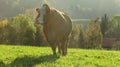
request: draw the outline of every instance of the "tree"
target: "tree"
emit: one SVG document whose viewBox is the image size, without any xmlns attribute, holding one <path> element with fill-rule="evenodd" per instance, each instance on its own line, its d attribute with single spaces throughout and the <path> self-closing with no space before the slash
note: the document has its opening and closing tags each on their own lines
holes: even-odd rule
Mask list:
<svg viewBox="0 0 120 67">
<path fill-rule="evenodd" d="M 71 35 L 70 40 L 69 47 L 78 47 L 79 45 L 78 46 L 79 42 L 79 38 L 80 30 L 80 25 L 78 24 L 73 24 Z"/>
<path fill-rule="evenodd" d="M 108 17 L 106 13 L 103 17 L 102 17 L 100 26 L 102 35 L 103 35 L 104 38 L 105 36 L 105 34 L 108 30 L 108 23 L 109 25 L 108 21 Z"/>
<path fill-rule="evenodd" d="M 114 24 L 114 27 L 118 29 L 120 29 L 120 22 L 119 24 L 120 20 L 120 15 L 117 15 L 113 17 L 112 20 Z"/>
<path fill-rule="evenodd" d="M 79 46 L 80 48 L 84 48 L 84 33 L 82 29 L 80 28 L 79 41 Z"/>
<path fill-rule="evenodd" d="M 5 18 L 1 20 L 0 23 L 0 43 L 5 43 L 7 40 L 7 34 L 6 27 L 8 23 L 8 22 L 7 18 Z"/>
<path fill-rule="evenodd" d="M 5 43 L 10 44 L 15 44 L 16 37 L 17 35 L 15 31 L 15 30 L 9 22 L 6 27 L 7 35 L 6 34 L 7 38 L 7 42 Z"/>
<path fill-rule="evenodd" d="M 120 15 L 117 15 L 113 17 L 112 18 L 110 21 L 110 26 L 111 30 L 108 35 L 109 35 L 109 37 L 117 38 L 117 40 L 120 40 Z"/>
<path fill-rule="evenodd" d="M 48 41 L 45 41 L 45 36 L 44 35 L 42 26 L 39 24 L 35 24 L 36 30 L 35 36 L 36 34 L 35 41 L 35 45 L 40 45 L 40 46 L 46 42 Z"/>
<path fill-rule="evenodd" d="M 13 28 L 14 30 L 15 28 L 15 32 L 16 36 L 15 35 L 16 39 L 16 44 L 29 44 L 30 45 L 34 43 L 35 39 L 36 27 L 34 25 L 33 21 L 31 20 L 32 19 L 27 16 L 22 14 L 19 14 L 19 15 L 13 18 L 12 19 L 11 24 Z"/>
<path fill-rule="evenodd" d="M 89 49 L 92 48 L 101 48 L 102 38 L 102 36 L 99 23 L 97 23 L 98 21 L 97 19 L 97 22 L 91 22 L 88 26 L 88 27 L 85 32 L 85 37 L 84 35 L 85 42 L 84 47 Z"/>
</svg>

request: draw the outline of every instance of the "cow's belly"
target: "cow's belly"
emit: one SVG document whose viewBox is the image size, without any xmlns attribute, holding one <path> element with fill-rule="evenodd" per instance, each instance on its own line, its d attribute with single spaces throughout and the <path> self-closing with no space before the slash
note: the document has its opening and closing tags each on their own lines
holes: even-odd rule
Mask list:
<svg viewBox="0 0 120 67">
<path fill-rule="evenodd" d="M 64 35 L 65 34 L 59 31 L 60 30 L 54 31 L 56 30 L 51 30 L 47 31 L 44 29 L 46 31 L 44 31 L 47 41 L 50 43 L 60 42 L 62 39 Z"/>
<path fill-rule="evenodd" d="M 58 43 L 63 40 L 63 39 L 69 32 L 68 31 L 68 27 L 66 26 L 62 26 L 64 27 L 60 26 L 62 27 L 55 26 L 57 27 L 44 27 L 44 31 L 46 38 L 49 43 Z"/>
</svg>

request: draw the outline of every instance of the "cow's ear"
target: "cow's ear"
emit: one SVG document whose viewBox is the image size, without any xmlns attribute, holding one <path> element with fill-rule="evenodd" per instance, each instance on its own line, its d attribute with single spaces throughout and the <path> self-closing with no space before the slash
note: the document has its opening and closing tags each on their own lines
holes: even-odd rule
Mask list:
<svg viewBox="0 0 120 67">
<path fill-rule="evenodd" d="M 36 12 L 39 13 L 40 9 L 38 8 L 36 8 Z"/>
<path fill-rule="evenodd" d="M 50 12 L 50 8 L 47 4 L 43 4 L 43 5 L 46 9 L 46 13 L 49 13 Z"/>
</svg>

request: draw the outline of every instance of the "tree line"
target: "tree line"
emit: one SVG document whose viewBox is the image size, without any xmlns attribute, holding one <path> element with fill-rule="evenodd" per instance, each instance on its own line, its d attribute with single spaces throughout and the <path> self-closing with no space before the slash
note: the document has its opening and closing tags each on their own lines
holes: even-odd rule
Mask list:
<svg viewBox="0 0 120 67">
<path fill-rule="evenodd" d="M 81 24 L 77 24 L 73 23 L 73 28 L 71 34 L 69 43 L 69 47 L 79 48 L 96 49 L 101 49 L 102 47 L 102 39 L 106 37 L 113 37 L 117 38 L 118 42 L 120 38 L 120 36 L 119 35 L 117 36 L 114 34 L 120 34 L 119 30 L 120 28 L 120 22 L 119 24 L 120 20 L 119 21 L 120 17 L 119 15 L 117 15 L 115 16 L 110 19 L 108 17 L 106 13 L 101 19 L 98 18 L 94 20 L 91 20 L 91 21 L 84 30 L 83 27 Z M 9 22 L 7 18 L 1 19 L 0 24 L 0 44 L 6 44 L 23 45 L 40 46 L 48 46 L 48 44 L 46 40 L 43 32 L 42 25 L 38 24 L 34 24 L 34 21 L 28 16 L 24 14 L 20 14 L 18 15 L 14 17 L 13 17 Z M 118 46 L 114 46 L 116 47 L 120 47 L 120 45 L 116 45 Z"/>
</svg>

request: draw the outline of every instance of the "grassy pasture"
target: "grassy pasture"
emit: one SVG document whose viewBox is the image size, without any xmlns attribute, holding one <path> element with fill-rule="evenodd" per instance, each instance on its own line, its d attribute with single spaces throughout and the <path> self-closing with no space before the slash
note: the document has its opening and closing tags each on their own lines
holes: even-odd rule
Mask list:
<svg viewBox="0 0 120 67">
<path fill-rule="evenodd" d="M 79 49 L 75 49 L 69 48 L 68 51 L 68 55 L 66 56 L 57 55 L 55 56 L 52 55 L 52 51 L 50 47 L 41 47 L 25 46 L 18 46 L 4 45 L 0 45 L 0 67 L 120 67 L 120 53 L 119 51 L 115 51 L 99 50 L 93 50 Z"/>
</svg>

